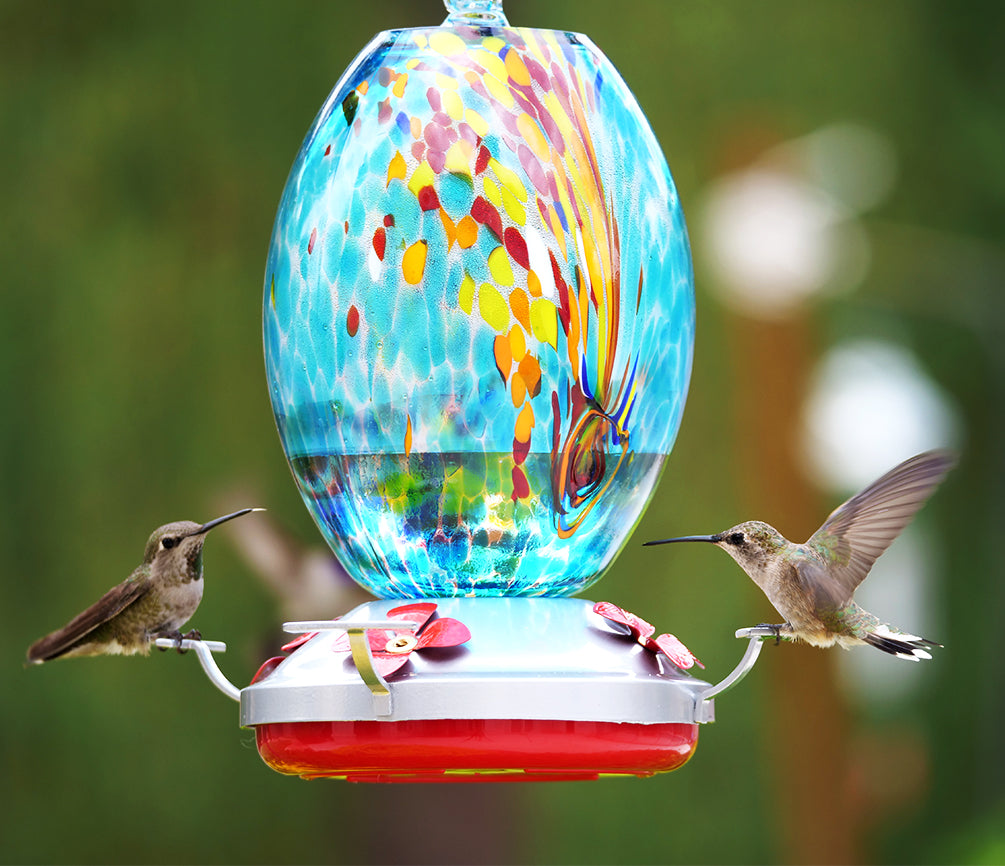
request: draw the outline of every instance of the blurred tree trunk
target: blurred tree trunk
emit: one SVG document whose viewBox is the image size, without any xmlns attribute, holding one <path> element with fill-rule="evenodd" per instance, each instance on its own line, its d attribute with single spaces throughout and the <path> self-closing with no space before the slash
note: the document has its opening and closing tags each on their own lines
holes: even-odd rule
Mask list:
<svg viewBox="0 0 1005 866">
<path fill-rule="evenodd" d="M 767 794 L 776 800 L 782 862 L 806 864 L 852 864 L 864 862 L 859 828 L 850 794 L 849 724 L 847 706 L 836 685 L 834 653 L 803 645 L 766 646 L 762 663 L 767 673 L 770 716 L 763 728 L 776 776 L 766 784 Z M 766 520 L 792 541 L 803 542 L 822 523 L 827 511 L 799 465 L 802 410 L 808 374 L 814 359 L 810 324 L 806 315 L 798 314 L 780 321 L 761 321 L 738 316 L 731 317 L 736 386 L 738 470 L 743 501 L 752 518 Z M 763 610 L 770 610 L 771 622 L 778 621 L 778 614 L 765 603 Z"/>
</svg>

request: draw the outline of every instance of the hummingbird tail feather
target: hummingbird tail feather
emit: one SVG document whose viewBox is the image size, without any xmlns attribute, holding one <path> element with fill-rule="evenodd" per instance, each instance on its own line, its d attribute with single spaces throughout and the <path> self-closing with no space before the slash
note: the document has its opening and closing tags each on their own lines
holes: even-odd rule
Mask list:
<svg viewBox="0 0 1005 866">
<path fill-rule="evenodd" d="M 942 645 L 915 635 L 905 634 L 892 631 L 889 627 L 881 626 L 864 638 L 865 642 L 874 647 L 897 657 L 913 661 L 929 660 L 933 657 L 927 650 L 933 648 L 941 647 Z"/>
<path fill-rule="evenodd" d="M 54 633 L 35 642 L 27 651 L 26 664 L 39 664 L 57 658 L 69 648 L 64 641 L 56 639 L 61 637 L 61 633 Z"/>
<path fill-rule="evenodd" d="M 58 658 L 87 653 L 82 652 L 82 642 L 68 640 L 64 630 L 60 630 L 45 637 L 35 642 L 27 651 L 26 664 L 32 665 L 52 661 Z"/>
</svg>

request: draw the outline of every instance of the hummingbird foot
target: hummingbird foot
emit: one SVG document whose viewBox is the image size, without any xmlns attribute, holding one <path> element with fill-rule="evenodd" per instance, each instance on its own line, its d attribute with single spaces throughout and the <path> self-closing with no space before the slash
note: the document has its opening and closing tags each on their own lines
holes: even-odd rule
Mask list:
<svg viewBox="0 0 1005 866">
<path fill-rule="evenodd" d="M 185 654 L 188 650 L 182 647 L 183 640 L 202 640 L 201 634 L 198 630 L 193 629 L 184 634 L 177 629 L 172 631 L 163 633 L 158 636 L 176 641 L 175 642 L 175 648 L 178 654 Z M 166 651 L 166 647 L 157 647 L 161 652 Z"/>
<path fill-rule="evenodd" d="M 792 630 L 791 624 L 787 623 L 777 624 L 763 623 L 759 623 L 757 627 L 769 629 L 774 634 L 775 638 L 774 642 L 777 647 L 780 643 L 783 630 L 789 634 Z"/>
<path fill-rule="evenodd" d="M 176 639 L 176 647 L 178 654 L 183 654 L 187 653 L 187 649 L 182 648 L 182 640 L 190 640 L 201 641 L 202 639 L 201 632 L 196 629 L 192 629 L 184 634 L 179 633 Z"/>
</svg>

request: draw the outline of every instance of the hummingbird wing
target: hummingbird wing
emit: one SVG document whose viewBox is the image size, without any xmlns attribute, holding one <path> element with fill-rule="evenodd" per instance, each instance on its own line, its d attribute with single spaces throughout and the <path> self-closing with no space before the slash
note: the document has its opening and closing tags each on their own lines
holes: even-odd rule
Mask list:
<svg viewBox="0 0 1005 866">
<path fill-rule="evenodd" d="M 56 658 L 64 653 L 100 626 L 107 622 L 148 593 L 151 585 L 149 580 L 130 578 L 109 590 L 104 596 L 74 618 L 62 628 L 40 639 L 29 648 L 26 659 L 30 663 L 38 663 Z"/>
<path fill-rule="evenodd" d="M 793 562 L 793 576 L 799 589 L 800 597 L 809 603 L 810 610 L 818 617 L 825 612 L 833 612 L 847 605 L 850 597 L 839 581 L 835 579 L 827 567 L 810 559 L 801 559 Z M 778 611 L 788 618 L 792 619 L 791 611 Z"/>
<path fill-rule="evenodd" d="M 829 567 L 817 578 L 831 580 L 836 583 L 831 592 L 840 604 L 849 601 L 854 591 L 866 576 L 875 562 L 908 523 L 955 464 L 956 458 L 950 451 L 937 450 L 918 455 L 902 463 L 836 509 L 806 543 Z"/>
</svg>

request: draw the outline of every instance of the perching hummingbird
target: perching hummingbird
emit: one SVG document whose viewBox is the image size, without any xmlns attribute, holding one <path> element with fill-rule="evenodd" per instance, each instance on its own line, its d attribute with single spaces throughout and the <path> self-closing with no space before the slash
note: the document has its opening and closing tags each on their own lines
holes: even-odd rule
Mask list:
<svg viewBox="0 0 1005 866">
<path fill-rule="evenodd" d="M 184 637 L 200 638 L 194 630 L 183 636 L 179 628 L 192 617 L 199 605 L 203 594 L 202 548 L 208 531 L 226 521 L 260 509 L 247 508 L 200 525 L 190 521 L 169 523 L 156 529 L 148 540 L 142 562 L 125 581 L 109 590 L 104 596 L 60 629 L 38 640 L 27 651 L 27 663 L 36 664 L 62 657 L 147 653 L 154 640 L 163 637 L 180 641 Z"/>
<path fill-rule="evenodd" d="M 821 527 L 803 545 L 790 542 L 769 525 L 758 521 L 747 521 L 715 535 L 682 537 L 646 542 L 650 545 L 684 541 L 706 541 L 726 550 L 758 586 L 787 622 L 771 626 L 776 636 L 798 639 L 819 647 L 867 644 L 894 655 L 915 661 L 932 658 L 927 650 L 942 645 L 888 625 L 856 604 L 852 596 L 875 562 L 917 512 L 955 463 L 954 455 L 944 451 L 931 451 L 905 461 L 833 511 Z"/>
</svg>

